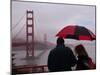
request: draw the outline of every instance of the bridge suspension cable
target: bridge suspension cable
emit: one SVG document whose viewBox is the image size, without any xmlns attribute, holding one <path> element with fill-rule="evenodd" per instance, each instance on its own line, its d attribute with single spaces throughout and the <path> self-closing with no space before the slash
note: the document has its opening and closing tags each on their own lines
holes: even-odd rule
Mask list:
<svg viewBox="0 0 100 75">
<path fill-rule="evenodd" d="M 20 34 L 23 29 L 24 29 L 25 25 L 24 23 L 23 26 L 21 28 L 16 34 L 13 39 L 14 40 L 19 34 L 19 32 Z"/>
<path fill-rule="evenodd" d="M 24 14 L 18 21 L 12 28 L 13 31 L 23 19 L 26 13 L 24 13 Z"/>
</svg>

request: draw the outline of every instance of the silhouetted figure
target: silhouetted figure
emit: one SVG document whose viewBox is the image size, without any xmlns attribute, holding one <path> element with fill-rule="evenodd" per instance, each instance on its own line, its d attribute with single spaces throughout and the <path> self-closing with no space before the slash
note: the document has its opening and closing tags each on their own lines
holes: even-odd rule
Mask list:
<svg viewBox="0 0 100 75">
<path fill-rule="evenodd" d="M 57 45 L 55 49 L 54 47 L 54 49 L 50 51 L 50 53 L 48 57 L 48 68 L 50 72 L 63 71 L 71 71 L 71 67 L 75 65 L 76 63 L 76 59 L 71 49 L 67 47 L 65 47 L 64 43 L 64 39 L 62 38 L 58 38 L 57 41 Z"/>
<path fill-rule="evenodd" d="M 92 60 L 88 55 L 88 54 L 83 46 L 84 45 L 79 45 L 75 47 L 75 53 L 77 54 L 77 58 L 78 58 L 76 70 L 84 70 L 93 69 L 94 67 L 94 62 L 93 64 Z"/>
</svg>

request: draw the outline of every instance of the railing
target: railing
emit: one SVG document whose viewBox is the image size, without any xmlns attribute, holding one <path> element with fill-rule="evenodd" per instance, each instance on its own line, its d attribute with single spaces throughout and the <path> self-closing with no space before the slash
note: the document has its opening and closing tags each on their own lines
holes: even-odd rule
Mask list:
<svg viewBox="0 0 100 75">
<path fill-rule="evenodd" d="M 22 65 L 24 66 L 16 66 L 12 68 L 12 72 L 13 74 L 17 74 L 30 73 L 39 73 L 48 72 L 48 68 L 47 65 L 37 65 L 39 66 L 35 65 L 36 66 L 30 65 L 31 66 L 27 65 Z"/>
</svg>

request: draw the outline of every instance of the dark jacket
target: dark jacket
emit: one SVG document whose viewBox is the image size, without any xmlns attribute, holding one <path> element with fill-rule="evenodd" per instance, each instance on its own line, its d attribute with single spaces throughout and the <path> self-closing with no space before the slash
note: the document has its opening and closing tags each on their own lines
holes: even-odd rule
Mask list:
<svg viewBox="0 0 100 75">
<path fill-rule="evenodd" d="M 76 59 L 71 49 L 67 47 L 64 46 L 66 45 L 59 45 L 58 47 L 57 45 L 55 49 L 54 47 L 54 49 L 50 51 L 50 53 L 48 57 L 48 67 L 49 71 L 53 72 L 60 71 L 70 71 L 72 66 L 74 66 L 76 63 Z"/>
<path fill-rule="evenodd" d="M 89 57 L 85 56 L 78 56 L 78 58 L 76 70 L 85 70 L 89 69 L 88 64 Z"/>
</svg>

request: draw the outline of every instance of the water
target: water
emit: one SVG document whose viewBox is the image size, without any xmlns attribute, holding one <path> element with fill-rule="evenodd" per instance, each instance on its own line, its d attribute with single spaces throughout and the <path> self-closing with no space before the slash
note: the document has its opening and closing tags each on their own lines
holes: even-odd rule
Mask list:
<svg viewBox="0 0 100 75">
<path fill-rule="evenodd" d="M 14 60 L 14 62 L 16 66 L 23 65 L 47 65 L 48 53 L 49 55 L 50 50 L 35 50 L 35 58 L 33 59 L 25 59 L 26 53 L 26 51 L 24 50 L 14 50 L 13 53 L 17 54 L 13 57 L 17 59 Z M 95 44 L 83 44 L 87 52 L 92 59 L 95 64 L 96 60 L 96 56 L 95 53 L 96 55 Z M 71 49 L 73 50 L 74 53 L 74 49 L 77 44 L 72 44 L 74 45 L 69 46 L 71 45 L 68 46 L 72 48 Z"/>
<path fill-rule="evenodd" d="M 18 51 L 13 51 L 13 53 L 15 53 L 14 59 L 15 57 L 16 59 L 15 58 L 14 62 L 16 66 L 23 65 L 46 65 L 47 63 L 48 55 L 50 50 L 43 51 L 39 50 L 35 50 L 35 53 L 34 58 L 30 59 L 26 59 L 25 56 L 26 58 L 26 51 L 25 50 L 22 50 Z"/>
</svg>

